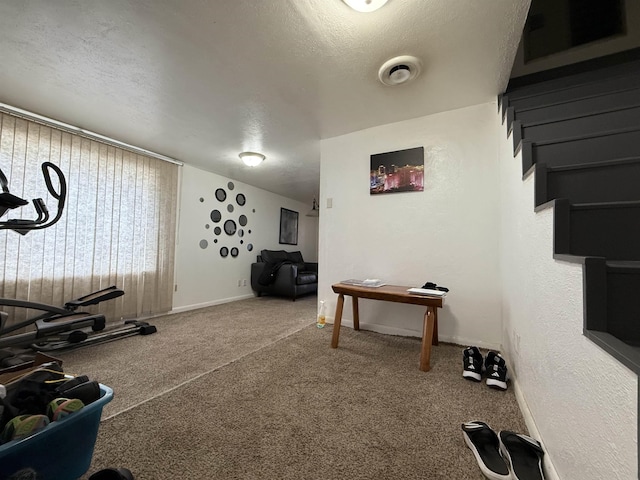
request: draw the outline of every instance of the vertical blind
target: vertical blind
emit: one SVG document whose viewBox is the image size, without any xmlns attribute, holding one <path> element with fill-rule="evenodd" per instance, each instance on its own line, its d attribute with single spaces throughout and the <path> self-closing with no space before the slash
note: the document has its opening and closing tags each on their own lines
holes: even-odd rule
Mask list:
<svg viewBox="0 0 640 480">
<path fill-rule="evenodd" d="M 11 230 L 0 230 L 0 297 L 25 300 L 62 306 L 66 302 L 114 284 L 125 291 L 125 295 L 83 310 L 103 313 L 110 322 L 165 312 L 171 309 L 173 280 L 178 178 L 177 165 L 8 114 L 2 112 L 0 127 L 0 166 L 8 180 L 11 193 L 27 200 L 43 197 L 53 217 L 57 203 L 47 190 L 40 166 L 45 161 L 53 163 L 63 171 L 67 182 L 67 200 L 61 220 L 49 228 L 32 231 L 23 236 Z M 0 221 L 12 218 L 36 218 L 35 210 L 32 204 L 7 212 Z M 8 325 L 40 313 L 19 308 L 4 308 L 9 315 Z"/>
</svg>

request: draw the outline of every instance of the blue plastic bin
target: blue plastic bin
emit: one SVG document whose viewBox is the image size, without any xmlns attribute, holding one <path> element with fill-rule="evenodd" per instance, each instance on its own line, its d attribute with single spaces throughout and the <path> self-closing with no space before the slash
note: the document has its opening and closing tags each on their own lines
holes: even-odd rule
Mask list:
<svg viewBox="0 0 640 480">
<path fill-rule="evenodd" d="M 18 472 L 24 470 L 37 473 L 37 476 L 27 476 L 23 478 L 36 478 L 40 480 L 75 480 L 80 477 L 89 469 L 98 432 L 102 411 L 105 404 L 113 399 L 113 390 L 105 385 L 100 384 L 101 396 L 98 400 L 84 407 L 79 411 L 56 422 L 52 422 L 44 429 L 31 436 L 21 440 L 10 442 L 0 446 L 0 479 L 22 478 Z"/>
</svg>

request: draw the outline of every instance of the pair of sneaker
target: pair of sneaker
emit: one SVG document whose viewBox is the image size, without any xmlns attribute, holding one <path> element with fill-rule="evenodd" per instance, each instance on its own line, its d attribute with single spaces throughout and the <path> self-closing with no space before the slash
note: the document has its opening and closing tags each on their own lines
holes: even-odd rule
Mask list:
<svg viewBox="0 0 640 480">
<path fill-rule="evenodd" d="M 467 445 L 473 453 L 484 476 L 492 480 L 544 480 L 542 461 L 544 453 L 540 443 L 536 440 L 526 435 L 508 431 L 500 431 L 498 435 L 485 422 L 473 421 L 462 424 L 463 437 Z"/>
<path fill-rule="evenodd" d="M 482 374 L 485 374 L 487 386 L 501 390 L 507 390 L 508 371 L 505 359 L 498 353 L 494 351 L 490 351 L 484 359 L 478 347 L 470 346 L 463 351 L 463 377 L 470 380 L 478 382 L 482 381 Z"/>
</svg>

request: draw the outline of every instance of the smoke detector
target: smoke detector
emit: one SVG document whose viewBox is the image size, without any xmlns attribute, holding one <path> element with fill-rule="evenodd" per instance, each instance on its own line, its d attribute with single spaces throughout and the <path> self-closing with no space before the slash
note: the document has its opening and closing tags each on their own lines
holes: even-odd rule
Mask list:
<svg viewBox="0 0 640 480">
<path fill-rule="evenodd" d="M 394 86 L 404 84 L 410 82 L 420 74 L 421 68 L 421 63 L 419 59 L 413 56 L 404 55 L 393 58 L 384 63 L 379 70 L 378 75 L 380 81 L 384 84 L 390 86 Z"/>
</svg>

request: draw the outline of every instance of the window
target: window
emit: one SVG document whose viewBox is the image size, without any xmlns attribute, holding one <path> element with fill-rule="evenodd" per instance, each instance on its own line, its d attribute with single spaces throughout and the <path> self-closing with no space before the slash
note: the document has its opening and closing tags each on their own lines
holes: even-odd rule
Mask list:
<svg viewBox="0 0 640 480">
<path fill-rule="evenodd" d="M 178 178 L 178 166 L 167 162 L 6 113 L 2 113 L 0 127 L 0 166 L 8 180 L 11 193 L 27 200 L 42 197 L 51 210 L 58 204 L 47 191 L 40 166 L 45 160 L 54 163 L 65 173 L 68 191 L 65 209 L 59 222 L 46 229 L 32 231 L 23 236 L 10 230 L 0 230 L 0 296 L 58 305 L 105 287 L 116 285 L 125 291 L 125 295 L 92 308 L 94 312 L 100 311 L 111 321 L 170 311 L 172 298 Z M 2 218 L 35 218 L 35 211 L 31 204 L 11 211 Z M 9 322 L 14 323 L 34 314 L 23 309 L 5 309 L 10 315 Z"/>
</svg>

